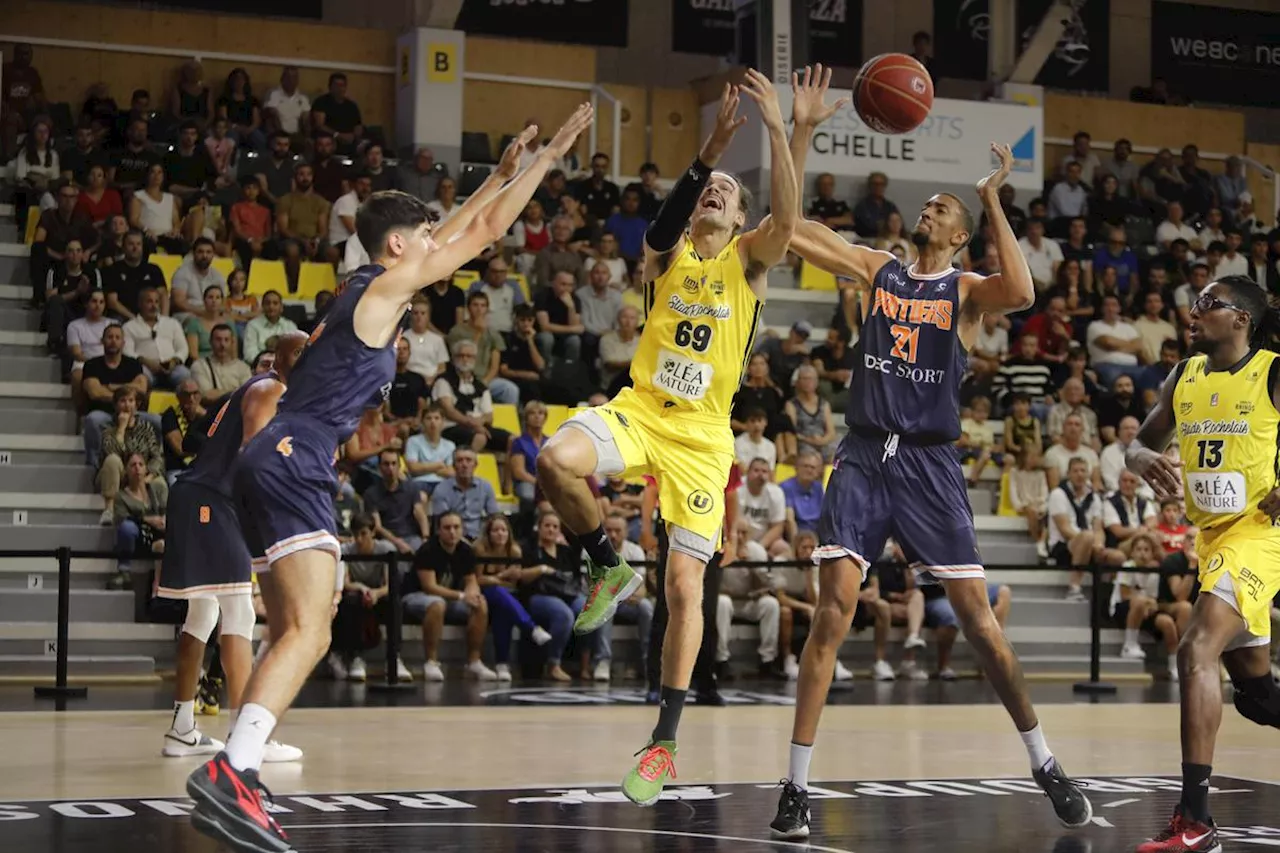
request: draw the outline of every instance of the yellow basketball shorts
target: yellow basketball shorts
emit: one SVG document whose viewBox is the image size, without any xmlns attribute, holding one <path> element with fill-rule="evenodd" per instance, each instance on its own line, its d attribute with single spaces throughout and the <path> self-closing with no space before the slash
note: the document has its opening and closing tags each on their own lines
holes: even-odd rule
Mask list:
<svg viewBox="0 0 1280 853">
<path fill-rule="evenodd" d="M 1250 634 L 1259 639 L 1269 638 L 1271 633 L 1270 608 L 1272 600 L 1280 589 L 1280 529 L 1266 523 L 1247 518 L 1220 529 L 1202 530 L 1197 539 L 1196 547 L 1199 559 L 1201 595 L 1211 591 L 1222 597 L 1226 584 L 1220 584 L 1227 576 L 1234 591 L 1234 603 Z"/>
<path fill-rule="evenodd" d="M 660 511 L 667 524 L 678 526 L 717 545 L 724 516 L 724 492 L 734 457 L 733 437 L 726 418 L 682 411 L 649 394 L 626 387 L 609 403 L 580 412 L 569 423 L 593 437 L 600 457 L 598 473 L 609 476 L 632 477 L 651 474 L 658 482 Z M 598 434 L 603 429 L 608 436 Z"/>
</svg>

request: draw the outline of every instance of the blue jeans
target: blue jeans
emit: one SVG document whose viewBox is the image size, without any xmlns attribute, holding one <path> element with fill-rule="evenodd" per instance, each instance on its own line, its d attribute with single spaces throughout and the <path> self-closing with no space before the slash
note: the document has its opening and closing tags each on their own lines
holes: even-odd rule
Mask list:
<svg viewBox="0 0 1280 853">
<path fill-rule="evenodd" d="M 598 660 L 612 660 L 612 631 L 614 623 L 620 621 L 624 624 L 634 624 L 637 629 L 640 648 L 640 659 L 642 667 L 648 659 L 649 640 L 654 612 L 654 602 L 648 598 L 635 602 L 628 601 L 620 603 L 613 618 L 600 627 L 598 632 L 601 636 L 598 646 Z"/>
<path fill-rule="evenodd" d="M 141 534 L 138 523 L 132 519 L 124 519 L 116 528 L 116 549 L 118 560 L 118 566 L 121 571 L 129 571 L 131 564 L 131 559 L 137 552 L 137 545 Z"/>
<path fill-rule="evenodd" d="M 190 371 L 185 365 L 177 364 L 166 374 L 160 374 L 158 378 L 150 369 L 144 366 L 142 370 L 153 388 L 162 388 L 175 391 L 185 381 L 191 377 Z"/>
<path fill-rule="evenodd" d="M 229 131 L 228 136 L 236 141 L 238 147 L 242 150 L 247 148 L 257 152 L 266 152 L 268 148 L 267 137 L 261 128 L 257 128 L 246 134 L 234 129 Z"/>
<path fill-rule="evenodd" d="M 508 404 L 518 406 L 520 394 L 518 386 L 510 380 L 496 376 L 488 386 L 492 402 L 496 404 Z"/>
<path fill-rule="evenodd" d="M 508 589 L 500 586 L 485 586 L 480 588 L 488 604 L 490 628 L 494 644 L 494 660 L 497 665 L 509 662 L 512 632 L 513 628 L 519 627 L 524 637 L 528 637 L 537 625 L 529 613 Z"/>
<path fill-rule="evenodd" d="M 1128 376 L 1134 381 L 1135 385 L 1141 380 L 1146 367 L 1142 365 L 1095 364 L 1093 366 L 1101 384 L 1106 390 L 1110 390 L 1116 378 L 1122 375 Z"/>
<path fill-rule="evenodd" d="M 582 337 L 575 334 L 556 334 L 549 332 L 539 332 L 536 336 L 536 343 L 544 359 L 549 362 L 554 354 L 558 354 L 566 360 L 576 361 L 580 359 L 582 347 Z"/>
<path fill-rule="evenodd" d="M 581 611 L 585 603 L 585 595 L 578 595 L 569 603 L 559 597 L 539 594 L 530 597 L 527 608 L 534 621 L 550 633 L 553 637 L 546 645 L 547 661 L 552 664 L 559 664 L 567 647 L 576 617 Z M 600 629 L 581 638 L 579 642 L 587 644 L 584 648 L 598 658 L 600 651 Z"/>
</svg>

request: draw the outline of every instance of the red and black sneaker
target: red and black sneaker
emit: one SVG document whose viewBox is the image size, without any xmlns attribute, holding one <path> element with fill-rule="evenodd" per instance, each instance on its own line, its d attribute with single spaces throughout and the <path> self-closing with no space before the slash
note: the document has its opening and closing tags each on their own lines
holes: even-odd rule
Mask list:
<svg viewBox="0 0 1280 853">
<path fill-rule="evenodd" d="M 1140 844 L 1136 849 L 1136 853 L 1220 853 L 1222 848 L 1219 842 L 1217 828 L 1211 818 L 1204 822 L 1189 819 L 1183 813 L 1181 804 L 1176 809 L 1166 829 L 1151 839 Z"/>
<path fill-rule="evenodd" d="M 200 832 L 225 844 L 238 853 L 294 853 L 283 830 L 266 810 L 271 794 L 260 781 L 256 770 L 236 771 L 230 764 L 224 751 L 188 776 L 186 789 L 196 806 L 192 814 L 192 824 Z"/>
</svg>

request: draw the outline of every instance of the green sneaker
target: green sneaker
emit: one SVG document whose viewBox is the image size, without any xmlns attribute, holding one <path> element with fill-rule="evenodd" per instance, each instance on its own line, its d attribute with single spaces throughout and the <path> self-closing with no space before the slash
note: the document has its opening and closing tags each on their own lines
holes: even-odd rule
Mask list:
<svg viewBox="0 0 1280 853">
<path fill-rule="evenodd" d="M 597 566 L 589 561 L 589 577 L 592 585 L 582 611 L 575 620 L 574 629 L 575 634 L 587 634 L 599 628 L 612 618 L 620 602 L 629 598 L 644 581 L 644 577 L 619 558 L 618 565 L 606 568 Z"/>
<path fill-rule="evenodd" d="M 639 759 L 637 764 L 623 781 L 622 788 L 624 795 L 633 802 L 641 806 L 650 806 L 657 802 L 661 795 L 667 778 L 676 779 L 674 760 L 677 749 L 676 741 L 657 741 L 649 744 L 638 753 Z"/>
</svg>

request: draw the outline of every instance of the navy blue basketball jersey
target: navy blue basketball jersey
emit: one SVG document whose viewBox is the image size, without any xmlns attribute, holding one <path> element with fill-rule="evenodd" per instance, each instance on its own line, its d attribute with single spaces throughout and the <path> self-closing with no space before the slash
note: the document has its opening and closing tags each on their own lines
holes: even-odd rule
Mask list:
<svg viewBox="0 0 1280 853">
<path fill-rule="evenodd" d="M 345 288 L 332 304 L 321 323 L 316 327 L 290 375 L 287 389 L 278 406 L 278 413 L 283 416 L 303 415 L 335 430 L 341 443 L 351 436 L 374 394 L 385 386 L 388 390 L 395 373 L 395 337 L 382 348 L 370 347 L 360 340 L 354 329 L 354 310 L 370 284 L 385 269 L 377 264 L 359 267 L 347 280 Z"/>
<path fill-rule="evenodd" d="M 243 423 L 242 400 L 249 389 L 259 382 L 269 379 L 279 379 L 276 374 L 270 372 L 252 377 L 227 397 L 214 412 L 212 419 L 205 418 L 190 428 L 204 430 L 203 442 L 190 469 L 182 479 L 211 488 L 227 497 L 231 496 L 234 468 L 243 440 Z"/>
<path fill-rule="evenodd" d="M 912 269 L 892 259 L 876 274 L 868 309 L 855 350 L 857 360 L 850 388 L 850 401 L 845 420 L 852 429 L 880 430 L 926 442 L 950 442 L 960 437 L 959 388 L 967 366 L 967 354 L 958 337 L 960 270 L 948 270 L 932 276 L 913 275 Z"/>
</svg>

